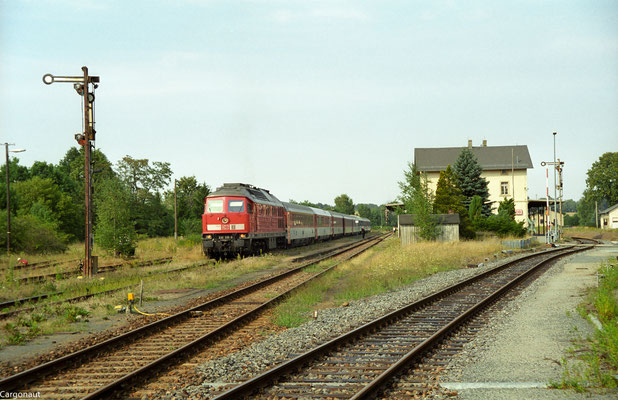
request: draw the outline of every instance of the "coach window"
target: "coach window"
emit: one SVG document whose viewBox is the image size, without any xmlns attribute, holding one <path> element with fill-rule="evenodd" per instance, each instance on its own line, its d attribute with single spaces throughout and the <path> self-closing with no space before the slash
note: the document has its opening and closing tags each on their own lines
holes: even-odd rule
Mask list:
<svg viewBox="0 0 618 400">
<path fill-rule="evenodd" d="M 222 213 L 223 211 L 223 200 L 208 200 L 207 203 L 207 208 L 206 212 L 209 213 Z"/>
<path fill-rule="evenodd" d="M 228 212 L 243 212 L 244 210 L 244 201 L 242 200 L 229 200 L 228 203 Z"/>
</svg>

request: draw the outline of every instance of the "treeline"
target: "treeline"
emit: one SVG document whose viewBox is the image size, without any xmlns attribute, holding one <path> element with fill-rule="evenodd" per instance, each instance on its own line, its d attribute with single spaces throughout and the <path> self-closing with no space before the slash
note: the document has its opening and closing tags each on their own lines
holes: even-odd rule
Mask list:
<svg viewBox="0 0 618 400">
<path fill-rule="evenodd" d="M 100 150 L 94 150 L 92 154 L 94 234 L 95 241 L 105 249 L 118 253 L 129 254 L 133 252 L 138 237 L 171 236 L 174 231 L 174 190 L 164 190 L 171 184 L 172 172 L 169 163 L 137 159 L 127 156 L 113 165 Z M 62 159 L 56 164 L 38 161 L 29 168 L 21 165 L 16 157 L 9 161 L 9 175 L 11 199 L 11 249 L 16 252 L 52 252 L 65 250 L 69 243 L 83 240 L 85 229 L 84 204 L 84 149 L 70 148 Z M 177 185 L 179 234 L 201 233 L 201 217 L 204 205 L 204 198 L 210 191 L 210 187 L 204 183 L 198 183 L 195 176 L 178 178 Z M 0 183 L 0 241 L 6 244 L 6 182 Z M 0 173 L 6 177 L 6 166 L 2 166 Z"/>
<path fill-rule="evenodd" d="M 419 235 L 426 240 L 434 240 L 438 235 L 437 222 L 433 214 L 459 214 L 460 220 L 460 235 L 465 238 L 474 238 L 477 231 L 491 231 L 503 236 L 508 235 L 521 236 L 525 234 L 524 222 L 515 222 L 515 207 L 513 199 L 506 199 L 499 204 L 497 214 L 492 213 L 494 208 L 489 199 L 488 182 L 481 176 L 482 168 L 475 157 L 469 149 L 464 148 L 459 155 L 453 167 L 449 166 L 440 173 L 435 193 L 430 190 L 427 179 L 426 174 L 419 172 L 414 164 L 408 162 L 408 169 L 404 171 L 404 180 L 398 183 L 401 190 L 400 201 L 404 203 L 401 212 L 415 215 L 417 224 L 420 229 Z"/>
<path fill-rule="evenodd" d="M 576 215 L 565 215 L 564 220 L 565 226 L 596 226 L 596 212 L 603 210 L 618 203 L 618 152 L 606 152 L 596 160 L 587 172 L 586 187 L 582 197 L 579 201 L 568 200 L 563 203 L 563 212 L 576 212 Z"/>
</svg>

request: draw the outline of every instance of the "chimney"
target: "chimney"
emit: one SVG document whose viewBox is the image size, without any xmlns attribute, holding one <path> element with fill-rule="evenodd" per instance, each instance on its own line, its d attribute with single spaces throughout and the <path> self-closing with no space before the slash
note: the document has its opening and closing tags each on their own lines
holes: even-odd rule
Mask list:
<svg viewBox="0 0 618 400">
<path fill-rule="evenodd" d="M 471 149 L 472 147 L 472 140 L 469 139 L 468 142 L 468 148 Z"/>
<path fill-rule="evenodd" d="M 487 141 L 485 138 L 482 142 L 482 147 L 487 147 Z"/>
</svg>

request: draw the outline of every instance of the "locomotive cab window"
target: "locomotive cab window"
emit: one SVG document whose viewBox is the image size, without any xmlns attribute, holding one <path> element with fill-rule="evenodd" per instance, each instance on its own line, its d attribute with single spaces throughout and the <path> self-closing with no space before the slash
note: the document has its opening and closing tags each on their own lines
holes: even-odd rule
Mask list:
<svg viewBox="0 0 618 400">
<path fill-rule="evenodd" d="M 252 207 L 251 203 L 247 203 L 247 213 L 252 214 L 253 210 L 252 212 Z"/>
<path fill-rule="evenodd" d="M 207 203 L 207 208 L 206 212 L 209 213 L 222 213 L 223 211 L 223 200 L 208 200 Z"/>
<path fill-rule="evenodd" d="M 228 212 L 243 212 L 244 210 L 244 201 L 242 200 L 228 200 Z"/>
</svg>

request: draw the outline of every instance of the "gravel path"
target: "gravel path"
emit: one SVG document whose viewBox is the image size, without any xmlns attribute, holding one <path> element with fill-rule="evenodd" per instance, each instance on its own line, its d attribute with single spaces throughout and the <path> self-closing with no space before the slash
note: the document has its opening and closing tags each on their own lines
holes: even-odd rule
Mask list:
<svg viewBox="0 0 618 400">
<path fill-rule="evenodd" d="M 581 300 L 583 288 L 596 283 L 595 272 L 601 261 L 618 254 L 618 247 L 607 247 L 572 256 L 559 263 L 530 286 L 511 304 L 502 309 L 500 320 L 480 332 L 479 336 L 468 345 L 467 350 L 448 367 L 448 375 L 442 378 L 443 383 L 450 382 L 461 399 L 579 399 L 584 398 L 615 399 L 617 394 L 577 394 L 571 391 L 544 389 L 549 380 L 560 381 L 562 370 L 554 360 L 559 361 L 570 344 L 574 327 L 585 334 L 592 328 L 576 314 L 575 308 Z M 165 399 L 207 398 L 212 389 L 230 383 L 243 381 L 366 322 L 454 283 L 512 259 L 511 257 L 476 268 L 439 273 L 418 281 L 399 291 L 351 302 L 349 306 L 322 310 L 317 319 L 252 345 L 244 350 L 202 365 L 198 369 L 205 381 L 200 385 L 169 392 Z M 462 385 L 487 386 L 485 389 L 464 389 Z M 496 382 L 509 388 L 496 389 Z M 534 310 L 530 314 L 523 310 Z"/>
<path fill-rule="evenodd" d="M 592 333 L 592 326 L 579 316 L 575 308 L 582 301 L 585 289 L 596 285 L 596 272 L 601 262 L 618 254 L 618 246 L 598 248 L 572 257 L 557 264 L 527 288 L 500 312 L 499 318 L 494 318 L 492 324 L 481 331 L 472 342 L 468 343 L 466 352 L 451 364 L 448 375 L 441 378 L 443 386 L 459 392 L 458 398 L 467 400 L 480 399 L 577 399 L 585 398 L 616 399 L 618 393 L 604 394 L 578 394 L 573 391 L 545 389 L 550 381 L 560 382 L 563 369 L 558 363 L 564 357 L 574 338 Z"/>
</svg>

